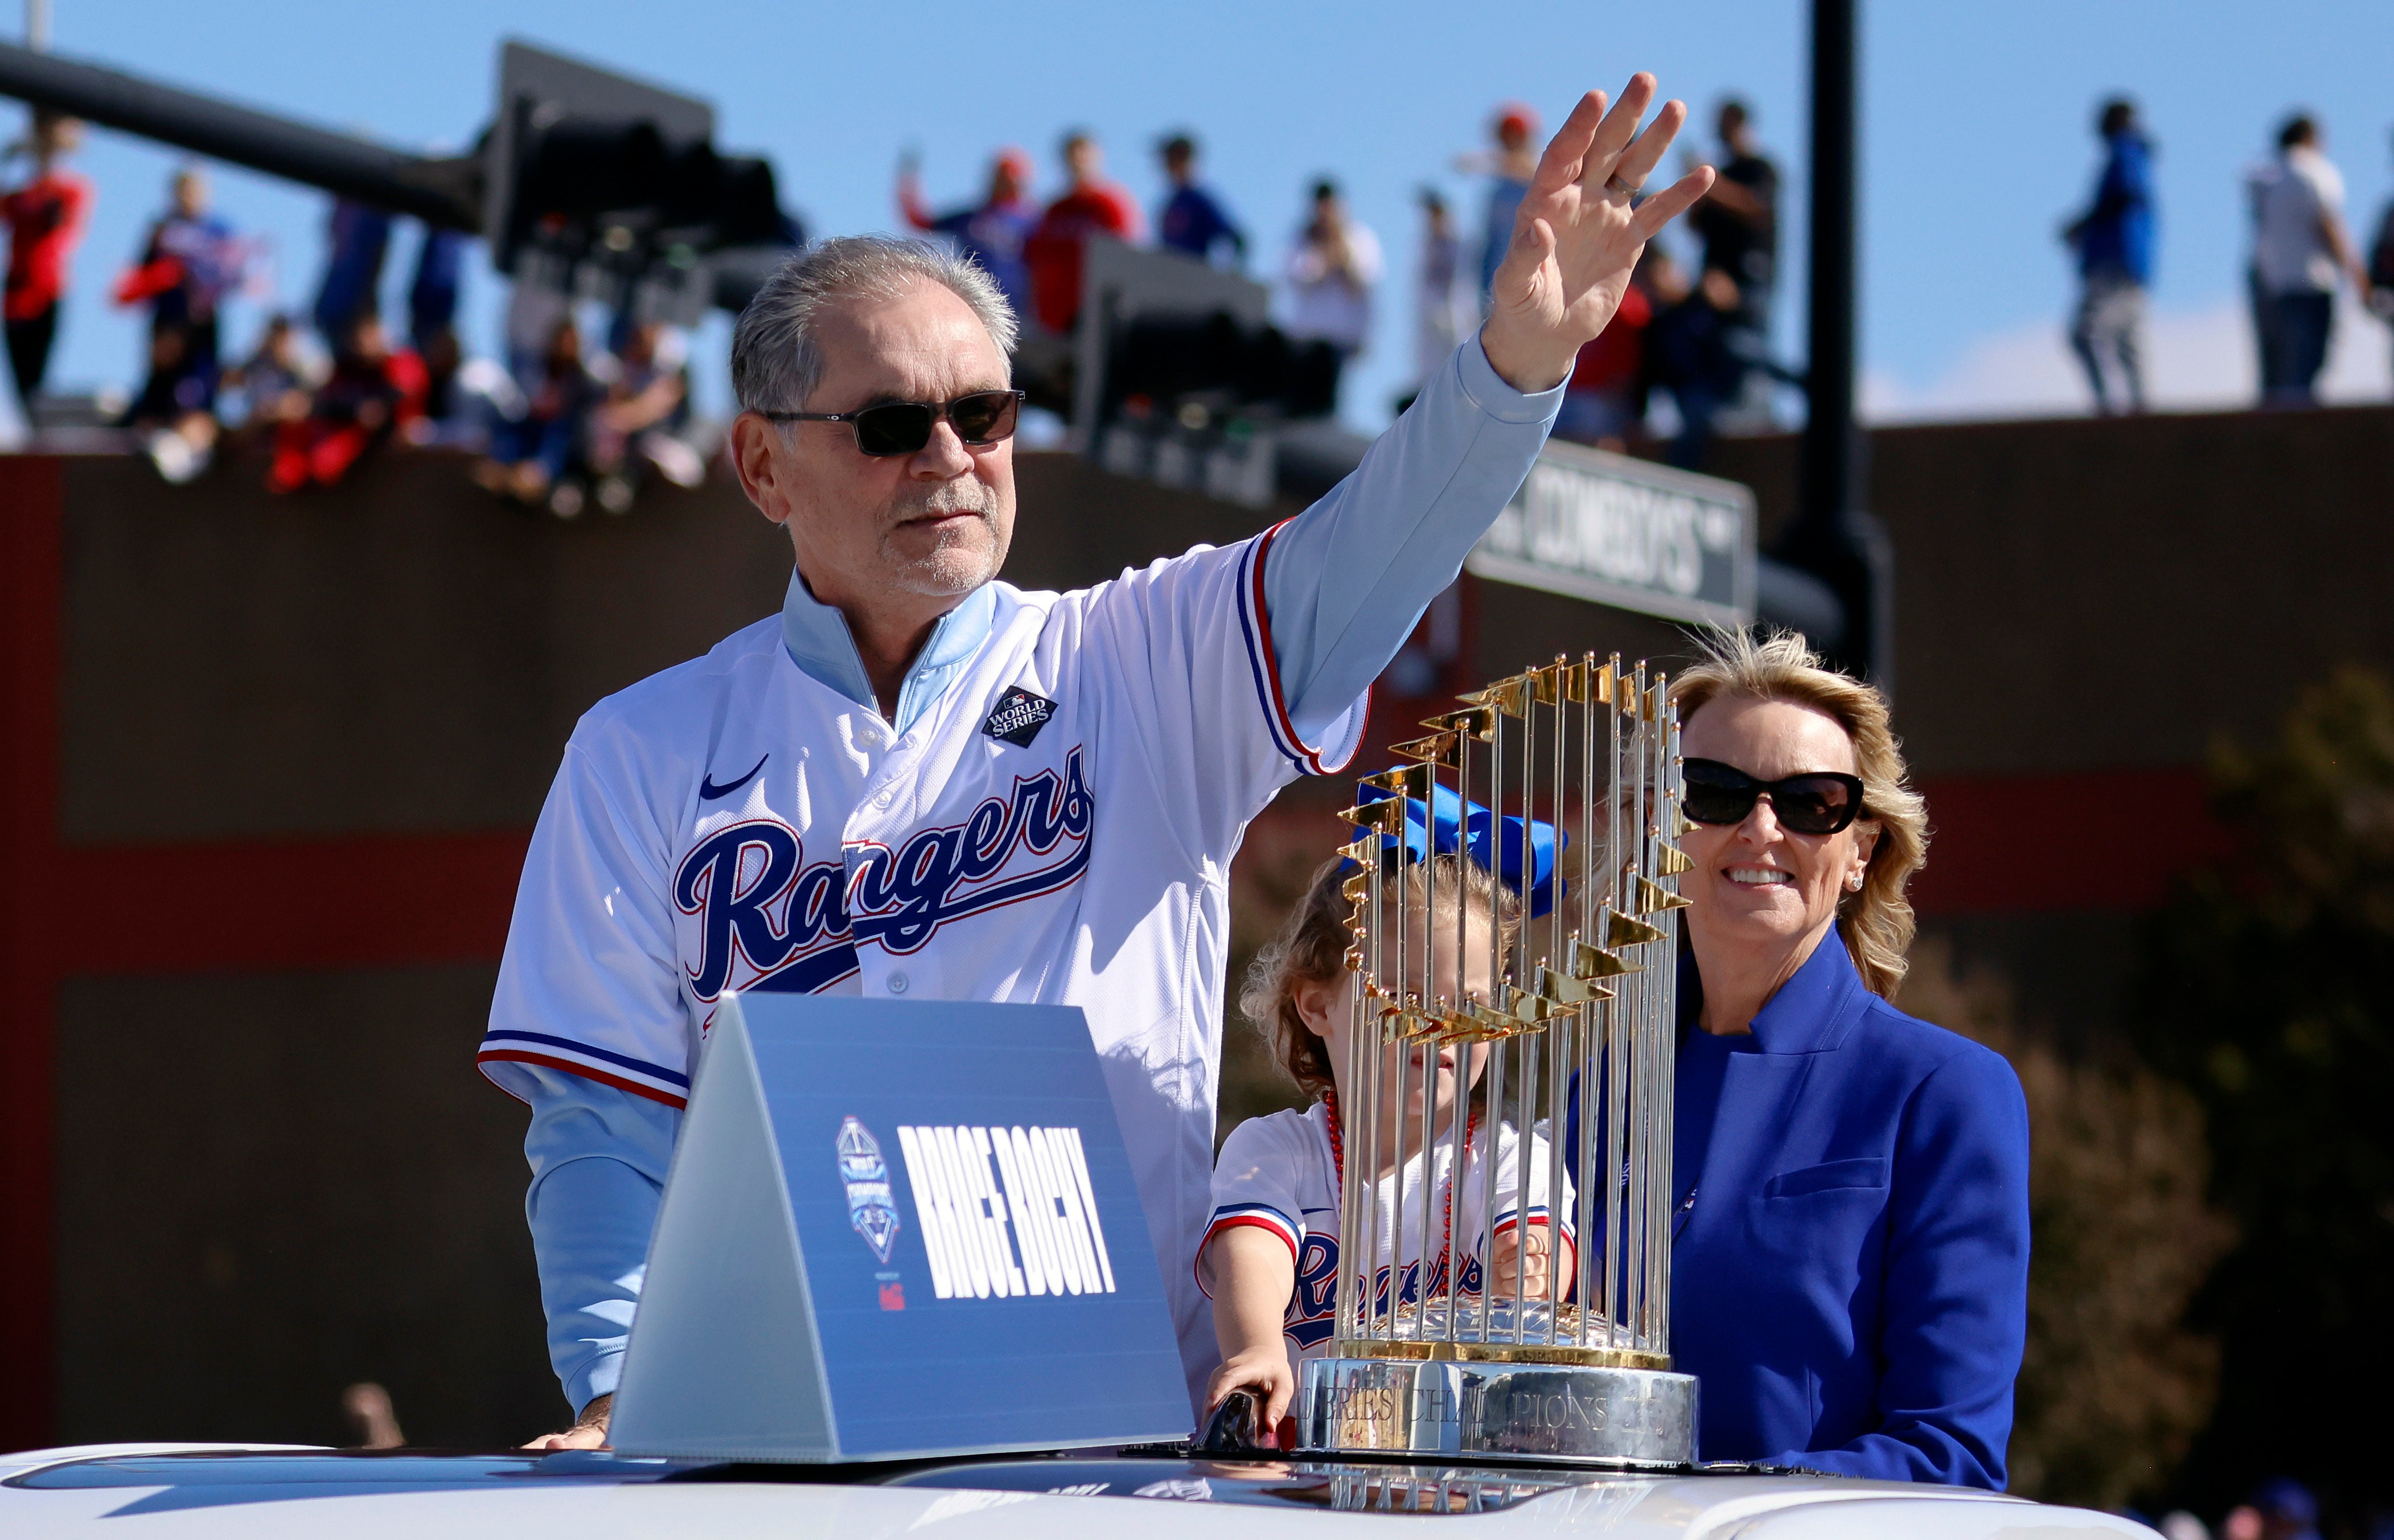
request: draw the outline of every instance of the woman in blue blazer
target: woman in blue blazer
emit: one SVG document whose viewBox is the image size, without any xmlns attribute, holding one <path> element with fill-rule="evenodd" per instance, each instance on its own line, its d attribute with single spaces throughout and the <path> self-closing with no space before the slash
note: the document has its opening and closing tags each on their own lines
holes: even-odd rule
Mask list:
<svg viewBox="0 0 2394 1540">
<path fill-rule="evenodd" d="M 1852 1475 L 2003 1489 L 2016 1377 L 2024 1348 L 2029 1241 L 2027 1114 L 2018 1078 L 1999 1055 L 1892 1007 L 1914 923 L 1904 887 L 1923 858 L 1927 828 L 1877 691 L 1822 667 L 1799 636 L 1726 637 L 1673 687 L 1684 725 L 1688 950 L 1677 1085 L 1671 1336 L 1676 1368 L 1700 1376 L 1700 1454 Z"/>
</svg>

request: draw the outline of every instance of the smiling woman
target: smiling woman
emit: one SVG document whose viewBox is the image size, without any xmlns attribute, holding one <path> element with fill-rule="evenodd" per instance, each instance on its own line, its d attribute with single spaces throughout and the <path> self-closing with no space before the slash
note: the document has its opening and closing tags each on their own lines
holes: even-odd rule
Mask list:
<svg viewBox="0 0 2394 1540">
<path fill-rule="evenodd" d="M 1723 635 L 1672 690 L 1683 717 L 1689 952 L 1676 1087 L 1673 1331 L 1678 1367 L 1703 1379 L 1701 1448 L 1707 1458 L 1760 1459 L 1844 1474 L 2001 1488 L 2025 1329 L 2029 1231 L 2026 1112 L 2017 1076 L 1997 1054 L 1894 1009 L 1914 924 L 1904 887 L 1926 855 L 1926 806 L 1913 791 L 1879 691 L 1822 667 L 1798 635 L 1765 639 Z"/>
</svg>

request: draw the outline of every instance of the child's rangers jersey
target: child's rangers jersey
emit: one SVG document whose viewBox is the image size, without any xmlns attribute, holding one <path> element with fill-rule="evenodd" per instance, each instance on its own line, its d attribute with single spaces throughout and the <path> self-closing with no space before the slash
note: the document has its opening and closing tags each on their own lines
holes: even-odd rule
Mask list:
<svg viewBox="0 0 2394 1540">
<path fill-rule="evenodd" d="M 1269 533 L 1224 549 L 1205 548 L 1062 596 L 991 584 L 967 602 L 990 604 L 986 636 L 940 698 L 901 731 L 796 666 L 774 620 L 737 632 L 705 655 L 600 702 L 575 729 L 528 856 L 480 1064 L 504 1087 L 525 1063 L 560 1069 L 677 1107 L 717 1005 L 726 991 L 859 991 L 870 997 L 1066 1003 L 1084 1008 L 1113 1096 L 1164 1273 L 1201 1358 L 1211 1335 L 1185 1269 L 1206 1212 L 1231 855 L 1248 821 L 1287 780 L 1348 757 L 1365 713 L 1354 703 L 1317 747 L 1301 742 L 1283 706 L 1258 593 Z"/>
<path fill-rule="evenodd" d="M 1339 1179 L 1329 1137 L 1326 1102 L 1318 1101 L 1304 1112 L 1284 1111 L 1243 1122 L 1222 1144 L 1212 1185 L 1214 1207 L 1205 1240 L 1239 1225 L 1262 1228 L 1290 1246 L 1297 1271 L 1283 1330 L 1294 1362 L 1328 1354 L 1336 1323 L 1336 1285 L 1340 1275 Z M 1486 1213 L 1491 1134 L 1486 1125 L 1467 1126 L 1470 1142 L 1460 1188 L 1454 1186 L 1452 1133 L 1436 1139 L 1430 1169 L 1427 1245 L 1424 1246 L 1422 1164 L 1418 1154 L 1376 1184 L 1375 1285 L 1382 1309 L 1417 1301 L 1425 1292 L 1420 1276 L 1426 1250 L 1431 1275 L 1427 1292 L 1433 1299 L 1447 1293 L 1446 1273 L 1454 1270 L 1464 1298 L 1480 1294 L 1486 1259 L 1478 1247 L 1481 1216 Z M 1493 1139 L 1495 1238 L 1520 1223 L 1521 1142 L 1514 1127 L 1502 1124 Z M 1529 1224 L 1540 1227 L 1549 1218 L 1549 1146 L 1534 1131 L 1528 1141 Z M 1208 1244 L 1198 1252 L 1195 1279 L 1210 1296 L 1215 1279 Z M 1572 1239 L 1572 1191 L 1568 1175 L 1563 1179 L 1563 1235 Z"/>
</svg>

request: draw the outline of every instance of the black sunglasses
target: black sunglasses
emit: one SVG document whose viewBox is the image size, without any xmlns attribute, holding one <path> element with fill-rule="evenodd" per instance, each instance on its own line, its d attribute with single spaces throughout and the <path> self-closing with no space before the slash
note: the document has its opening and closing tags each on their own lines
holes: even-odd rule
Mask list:
<svg viewBox="0 0 2394 1540">
<path fill-rule="evenodd" d="M 1746 820 L 1760 796 L 1769 796 L 1777 820 L 1789 830 L 1810 836 L 1831 836 L 1848 828 L 1862 812 L 1863 782 L 1855 776 L 1835 772 L 1809 772 L 1773 781 L 1762 781 L 1722 762 L 1691 757 L 1684 762 L 1683 813 L 1696 823 L 1733 826 Z"/>
<path fill-rule="evenodd" d="M 968 393 L 944 403 L 894 401 L 873 405 L 849 413 L 759 412 L 768 421 L 847 423 L 852 427 L 860 452 L 869 456 L 885 457 L 917 454 L 927 445 L 937 422 L 950 422 L 965 444 L 978 448 L 1010 439 L 1015 433 L 1024 392 L 1016 388 Z"/>
</svg>

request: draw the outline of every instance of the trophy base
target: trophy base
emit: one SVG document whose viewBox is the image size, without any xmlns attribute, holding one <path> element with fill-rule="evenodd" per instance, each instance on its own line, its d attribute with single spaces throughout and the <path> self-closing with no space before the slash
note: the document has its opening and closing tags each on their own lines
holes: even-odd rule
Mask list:
<svg viewBox="0 0 2394 1540">
<path fill-rule="evenodd" d="M 1691 1465 L 1696 1452 L 1697 1381 L 1693 1376 L 1652 1369 L 1546 1362 L 1332 1358 L 1305 1362 L 1296 1409 L 1299 1449 L 1309 1453 L 1414 1454 L 1647 1468 Z"/>
</svg>

